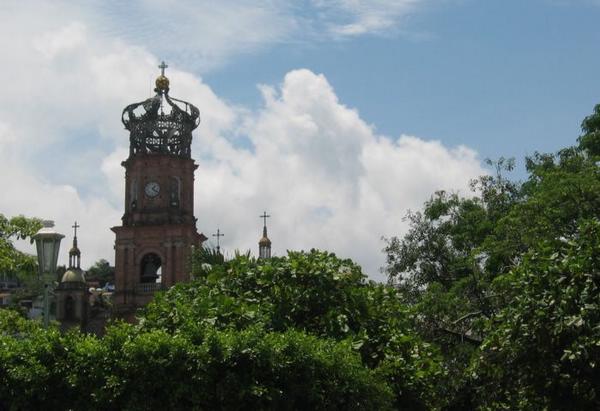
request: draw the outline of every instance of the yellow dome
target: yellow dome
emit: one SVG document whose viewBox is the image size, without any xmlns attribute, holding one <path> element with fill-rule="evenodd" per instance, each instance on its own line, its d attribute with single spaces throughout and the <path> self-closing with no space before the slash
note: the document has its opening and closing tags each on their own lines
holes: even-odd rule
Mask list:
<svg viewBox="0 0 600 411">
<path fill-rule="evenodd" d="M 259 244 L 260 246 L 267 245 L 271 245 L 271 242 L 269 238 L 265 236 L 259 240 Z"/>
<path fill-rule="evenodd" d="M 85 283 L 85 278 L 82 270 L 74 268 L 71 268 L 65 272 L 61 280 L 61 284 L 62 283 L 70 282 Z"/>
</svg>

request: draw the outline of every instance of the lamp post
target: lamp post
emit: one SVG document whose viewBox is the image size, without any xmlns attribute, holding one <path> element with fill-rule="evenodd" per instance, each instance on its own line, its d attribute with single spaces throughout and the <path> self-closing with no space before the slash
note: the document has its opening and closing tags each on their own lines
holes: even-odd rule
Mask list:
<svg viewBox="0 0 600 411">
<path fill-rule="evenodd" d="M 43 227 L 31 238 L 35 239 L 38 261 L 38 272 L 39 276 L 44 282 L 44 298 L 43 315 L 44 327 L 47 327 L 49 323 L 49 283 L 48 278 L 54 278 L 56 270 L 61 238 L 65 236 L 54 230 L 54 222 L 49 220 L 43 221 Z"/>
</svg>

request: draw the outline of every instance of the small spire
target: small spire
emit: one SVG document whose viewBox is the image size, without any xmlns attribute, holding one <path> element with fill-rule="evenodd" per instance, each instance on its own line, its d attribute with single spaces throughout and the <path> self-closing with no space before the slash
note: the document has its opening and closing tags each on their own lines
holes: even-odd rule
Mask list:
<svg viewBox="0 0 600 411">
<path fill-rule="evenodd" d="M 269 214 L 268 216 L 265 210 L 263 213 L 259 218 L 261 218 L 264 220 L 263 233 L 263 237 L 266 238 L 267 238 L 267 232 L 266 219 L 271 217 Z"/>
<path fill-rule="evenodd" d="M 220 254 L 220 237 L 223 237 L 224 235 L 225 234 L 221 233 L 219 227 L 214 235 L 213 233 L 212 236 L 217 238 L 217 253 Z"/>
<path fill-rule="evenodd" d="M 259 218 L 262 218 L 264 222 L 263 229 L 263 235 L 259 242 L 259 258 L 263 259 L 264 258 L 271 258 L 271 242 L 268 237 L 267 232 L 266 219 L 272 217 L 264 211 L 262 215 L 259 216 Z"/>
<path fill-rule="evenodd" d="M 161 75 L 164 76 L 165 74 L 165 69 L 169 67 L 164 61 L 164 59 L 159 66 L 157 67 L 161 69 Z"/>
<path fill-rule="evenodd" d="M 77 245 L 77 230 L 80 226 L 76 221 L 72 227 L 74 230 L 73 245 L 69 252 L 69 268 L 75 268 L 80 269 L 80 257 L 81 253 Z"/>
<path fill-rule="evenodd" d="M 159 93 L 168 93 L 169 87 L 169 80 L 165 75 L 165 69 L 169 67 L 163 60 L 157 68 L 161 69 L 161 74 L 157 78 L 155 82 L 156 86 L 155 92 Z"/>
<path fill-rule="evenodd" d="M 81 226 L 77 224 L 77 221 L 75 221 L 73 226 L 72 227 L 74 230 L 73 247 L 77 247 L 77 228 L 78 228 Z"/>
</svg>

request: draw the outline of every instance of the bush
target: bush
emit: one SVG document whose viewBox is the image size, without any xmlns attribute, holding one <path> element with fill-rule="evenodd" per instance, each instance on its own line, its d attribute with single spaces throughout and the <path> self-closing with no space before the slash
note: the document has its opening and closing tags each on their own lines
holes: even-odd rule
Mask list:
<svg viewBox="0 0 600 411">
<path fill-rule="evenodd" d="M 192 341 L 201 342 L 208 330 L 244 330 L 250 327 L 259 327 L 266 332 L 300 331 L 322 339 L 332 339 L 349 345 L 360 355 L 363 365 L 389 377 L 396 396 L 396 404 L 402 404 L 411 409 L 434 408 L 444 402 L 439 384 L 446 374 L 437 351 L 430 345 L 422 342 L 412 330 L 412 320 L 398 293 L 394 288 L 367 281 L 359 266 L 348 260 L 339 259 L 334 254 L 313 250 L 309 252 L 289 252 L 287 257 L 257 260 L 241 255 L 229 261 L 216 260 L 208 252 L 196 254 L 194 282 L 176 285 L 164 294 L 157 295 L 141 316 L 140 327 L 144 331 L 161 330 L 174 334 L 186 334 Z"/>
<path fill-rule="evenodd" d="M 72 332 L 62 336 L 56 328 L 46 330 L 9 312 L 0 311 L 0 323 L 2 327 L 0 361 L 0 409 L 124 409 L 128 410 L 155 409 L 338 409 L 391 410 L 391 391 L 379 375 L 362 366 L 360 359 L 347 344 L 324 340 L 295 331 L 280 333 L 265 333 L 261 328 L 252 328 L 242 331 L 207 331 L 201 343 L 193 343 L 185 335 L 171 335 L 161 330 L 141 331 L 134 326 L 122 324 L 111 327 L 103 339 Z"/>
</svg>

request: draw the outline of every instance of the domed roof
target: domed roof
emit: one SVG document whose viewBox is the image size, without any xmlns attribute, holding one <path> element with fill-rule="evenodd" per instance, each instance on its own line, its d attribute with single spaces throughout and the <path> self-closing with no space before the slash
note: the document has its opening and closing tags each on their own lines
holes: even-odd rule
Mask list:
<svg viewBox="0 0 600 411">
<path fill-rule="evenodd" d="M 264 236 L 259 240 L 259 245 L 262 246 L 271 245 L 271 241 L 268 237 Z"/>
<path fill-rule="evenodd" d="M 64 274 L 61 280 L 61 283 L 85 283 L 85 277 L 83 272 L 81 269 L 73 268 L 69 268 Z"/>
</svg>

